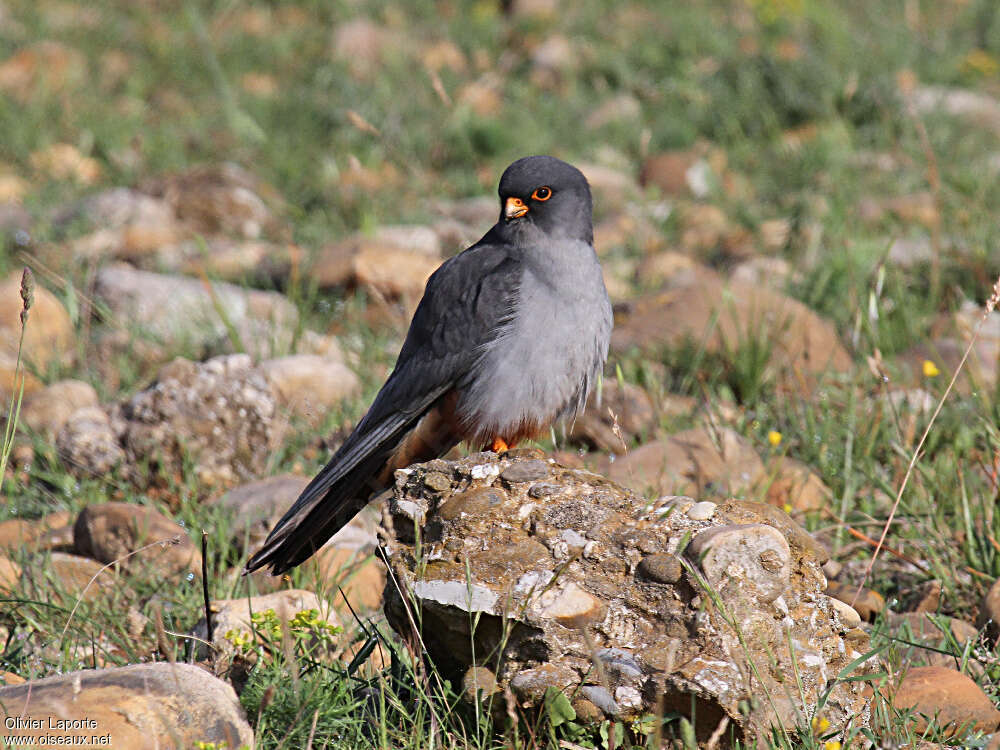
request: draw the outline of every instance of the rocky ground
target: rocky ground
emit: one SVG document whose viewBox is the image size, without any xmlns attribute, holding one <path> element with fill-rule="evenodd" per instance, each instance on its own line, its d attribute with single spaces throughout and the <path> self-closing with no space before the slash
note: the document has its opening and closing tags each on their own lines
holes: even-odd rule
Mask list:
<svg viewBox="0 0 1000 750">
<path fill-rule="evenodd" d="M 5 425 L 0 522 L 0 737 L 75 736 L 94 747 L 810 747 L 999 746 L 1000 493 L 1000 313 L 994 309 L 1000 122 L 1000 17 L 989 1 L 834 8 L 807 0 L 675 4 L 579 2 L 185 4 L 0 0 L 0 401 Z M 352 427 L 389 371 L 427 277 L 445 259 L 479 238 L 497 218 L 496 181 L 506 163 L 529 152 L 551 152 L 581 166 L 595 193 L 595 242 L 616 314 L 611 354 L 600 391 L 580 418 L 530 447 L 503 455 L 456 452 L 397 474 L 394 488 L 288 577 L 240 576 L 243 562 Z M 875 563 L 872 554 L 891 514 L 894 518 Z"/>
</svg>

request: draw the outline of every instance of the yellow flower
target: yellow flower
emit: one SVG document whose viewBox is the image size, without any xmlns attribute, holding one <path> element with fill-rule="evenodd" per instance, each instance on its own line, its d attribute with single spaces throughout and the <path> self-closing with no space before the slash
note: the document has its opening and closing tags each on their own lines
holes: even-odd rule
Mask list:
<svg viewBox="0 0 1000 750">
<path fill-rule="evenodd" d="M 783 434 L 777 431 L 772 430 L 768 432 L 767 438 L 769 442 L 773 446 L 778 446 L 781 442 L 783 438 Z"/>
<path fill-rule="evenodd" d="M 789 503 L 786 503 L 783 506 L 783 510 L 790 515 L 793 510 L 793 506 Z"/>
<path fill-rule="evenodd" d="M 812 720 L 812 726 L 813 730 L 822 733 L 829 729 L 830 725 L 830 721 L 824 717 L 814 717 Z"/>
<path fill-rule="evenodd" d="M 838 741 L 828 741 L 824 743 L 824 750 L 841 750 L 842 744 Z"/>
<path fill-rule="evenodd" d="M 924 376 L 931 378 L 938 376 L 940 374 L 940 370 L 932 360 L 924 360 L 922 367 Z"/>
<path fill-rule="evenodd" d="M 984 50 L 976 48 L 970 51 L 963 60 L 962 67 L 965 72 L 973 73 L 977 73 L 984 76 L 995 76 L 1000 69 L 1000 64 L 994 56 Z"/>
</svg>

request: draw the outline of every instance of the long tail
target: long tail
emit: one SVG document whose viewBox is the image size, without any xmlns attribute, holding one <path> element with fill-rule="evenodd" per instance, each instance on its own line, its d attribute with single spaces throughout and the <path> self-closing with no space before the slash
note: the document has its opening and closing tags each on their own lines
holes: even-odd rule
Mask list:
<svg viewBox="0 0 1000 750">
<path fill-rule="evenodd" d="M 379 480 L 392 479 L 391 470 L 443 454 L 458 442 L 447 430 L 434 436 L 432 440 L 418 434 L 427 430 L 437 432 L 441 424 L 423 419 L 434 409 L 433 403 L 416 413 L 396 413 L 374 425 L 364 420 L 322 470 L 313 478 L 293 505 L 277 523 L 260 549 L 245 563 L 244 575 L 270 564 L 272 574 L 278 575 L 299 564 L 311 556 L 364 507 L 373 494 L 386 488 Z M 415 449 L 412 445 L 415 441 L 420 447 Z"/>
</svg>

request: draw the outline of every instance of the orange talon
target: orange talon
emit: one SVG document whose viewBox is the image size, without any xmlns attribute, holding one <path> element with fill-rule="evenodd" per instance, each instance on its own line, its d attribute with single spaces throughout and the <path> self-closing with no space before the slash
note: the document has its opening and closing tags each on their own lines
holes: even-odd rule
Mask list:
<svg viewBox="0 0 1000 750">
<path fill-rule="evenodd" d="M 494 440 L 491 447 L 492 451 L 499 454 L 505 452 L 509 449 L 508 444 L 501 438 L 497 437 Z"/>
</svg>

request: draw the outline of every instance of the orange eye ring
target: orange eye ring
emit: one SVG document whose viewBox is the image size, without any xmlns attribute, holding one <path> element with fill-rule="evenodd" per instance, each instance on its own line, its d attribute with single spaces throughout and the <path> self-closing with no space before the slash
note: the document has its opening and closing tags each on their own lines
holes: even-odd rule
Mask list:
<svg viewBox="0 0 1000 750">
<path fill-rule="evenodd" d="M 548 186 L 543 186 L 538 188 L 532 193 L 531 198 L 538 201 L 547 201 L 552 195 L 552 191 Z"/>
</svg>

